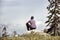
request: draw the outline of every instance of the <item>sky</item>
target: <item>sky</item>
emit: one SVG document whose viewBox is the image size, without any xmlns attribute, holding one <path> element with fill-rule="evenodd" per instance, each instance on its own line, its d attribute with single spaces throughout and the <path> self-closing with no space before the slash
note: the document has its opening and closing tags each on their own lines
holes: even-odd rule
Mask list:
<svg viewBox="0 0 60 40">
<path fill-rule="evenodd" d="M 48 5 L 48 0 L 0 0 L 0 10 L 1 8 L 0 15 L 0 24 L 3 24 L 8 26 L 8 32 L 11 33 L 15 30 L 16 32 L 17 30 L 17 33 L 21 34 L 27 31 L 25 23 L 29 20 L 30 20 L 30 17 L 33 16 L 35 17 L 37 28 L 36 30 L 43 30 L 45 27 L 45 21 L 47 20 L 46 16 L 47 18 L 48 10 L 46 8 Z"/>
</svg>

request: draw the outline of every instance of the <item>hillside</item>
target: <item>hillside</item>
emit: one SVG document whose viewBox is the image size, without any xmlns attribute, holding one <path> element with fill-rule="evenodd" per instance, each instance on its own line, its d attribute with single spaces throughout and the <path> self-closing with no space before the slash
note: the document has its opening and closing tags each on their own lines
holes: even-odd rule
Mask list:
<svg viewBox="0 0 60 40">
<path fill-rule="evenodd" d="M 0 40 L 60 40 L 60 37 L 58 36 L 56 37 L 48 35 L 46 33 L 34 32 L 33 31 L 30 33 L 24 34 L 20 36 L 16 37 L 6 37 L 2 38 L 4 37 L 0 38 Z"/>
</svg>

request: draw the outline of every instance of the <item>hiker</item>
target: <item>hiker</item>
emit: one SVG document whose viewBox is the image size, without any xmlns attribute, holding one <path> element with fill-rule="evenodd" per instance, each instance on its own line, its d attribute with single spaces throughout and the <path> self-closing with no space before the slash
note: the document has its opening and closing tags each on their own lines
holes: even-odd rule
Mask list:
<svg viewBox="0 0 60 40">
<path fill-rule="evenodd" d="M 28 32 L 30 30 L 36 29 L 36 24 L 35 23 L 34 16 L 31 16 L 31 18 L 26 24 Z"/>
</svg>

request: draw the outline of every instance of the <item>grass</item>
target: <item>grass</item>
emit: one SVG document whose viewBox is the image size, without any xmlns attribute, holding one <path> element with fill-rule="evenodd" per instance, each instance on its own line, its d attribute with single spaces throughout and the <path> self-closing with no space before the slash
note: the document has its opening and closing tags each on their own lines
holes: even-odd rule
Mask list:
<svg viewBox="0 0 60 40">
<path fill-rule="evenodd" d="M 33 32 L 29 34 L 24 34 L 18 37 L 4 37 L 0 38 L 0 40 L 60 40 L 60 36 L 55 36 L 57 37 L 47 35 L 45 36 L 46 35 L 41 35 L 38 33 L 33 33 Z"/>
</svg>

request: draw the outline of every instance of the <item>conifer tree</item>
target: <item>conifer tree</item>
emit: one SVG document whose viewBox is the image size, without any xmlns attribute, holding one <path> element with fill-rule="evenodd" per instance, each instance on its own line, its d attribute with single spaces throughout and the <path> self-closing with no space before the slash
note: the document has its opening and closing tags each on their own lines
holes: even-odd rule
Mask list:
<svg viewBox="0 0 60 40">
<path fill-rule="evenodd" d="M 53 35 L 56 36 L 58 35 L 57 29 L 58 25 L 58 22 L 60 17 L 58 16 L 60 13 L 60 11 L 59 6 L 60 8 L 59 4 L 60 4 L 59 2 L 58 4 L 59 0 L 48 0 L 50 4 L 49 4 L 47 8 L 49 12 L 48 14 L 50 15 L 46 17 L 49 19 L 44 23 L 47 23 L 47 26 L 51 27 L 50 28 L 48 32 L 50 32 L 50 35 L 53 31 Z"/>
<path fill-rule="evenodd" d="M 7 35 L 7 26 L 6 25 L 2 25 L 4 26 L 2 32 L 2 37 L 6 37 Z"/>
</svg>

